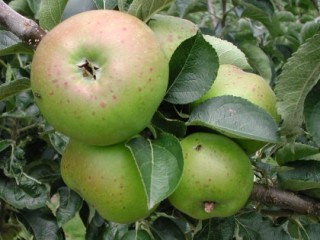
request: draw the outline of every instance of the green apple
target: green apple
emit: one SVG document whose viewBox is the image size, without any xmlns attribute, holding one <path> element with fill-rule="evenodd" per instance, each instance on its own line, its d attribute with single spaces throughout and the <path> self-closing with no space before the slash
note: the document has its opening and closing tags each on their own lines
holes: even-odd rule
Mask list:
<svg viewBox="0 0 320 240">
<path fill-rule="evenodd" d="M 109 221 L 120 223 L 130 223 L 148 216 L 153 211 L 148 209 L 146 195 L 140 175 L 130 150 L 122 143 L 109 146 L 91 146 L 78 142 L 70 141 L 63 155 L 61 163 L 61 174 L 64 181 L 68 187 L 79 193 L 80 196 L 97 210 L 102 217 Z"/>
<path fill-rule="evenodd" d="M 228 64 L 222 64 L 219 68 L 217 76 L 213 84 L 207 93 L 194 104 L 197 105 L 208 99 L 219 96 L 230 95 L 241 97 L 262 108 L 268 113 L 277 121 L 279 121 L 279 116 L 277 112 L 276 105 L 276 98 L 274 93 L 271 88 L 265 80 L 260 76 L 256 74 L 243 71 L 243 70 L 236 66 Z"/>
<path fill-rule="evenodd" d="M 197 33 L 198 29 L 197 25 L 192 22 L 188 20 L 173 16 L 161 15 L 155 15 L 150 19 L 148 23 L 149 27 L 153 30 L 165 53 L 169 60 L 178 46 L 185 40 L 193 36 Z"/>
<path fill-rule="evenodd" d="M 276 105 L 276 97 L 273 91 L 267 82 L 260 76 L 256 74 L 243 71 L 243 70 L 236 66 L 228 64 L 222 64 L 219 68 L 217 76 L 213 84 L 208 92 L 202 97 L 193 104 L 193 108 L 194 107 L 206 100 L 215 97 L 226 95 L 231 95 L 241 97 L 260 107 L 272 116 L 277 123 L 279 124 L 280 118 L 277 112 Z M 240 139 L 236 141 L 245 149 L 247 153 L 252 154 L 264 145 L 265 143 L 257 141 L 244 139 Z M 232 135 L 229 136 L 233 137 Z"/>
<path fill-rule="evenodd" d="M 163 99 L 167 88 L 168 80 L 168 61 L 158 41 L 149 27 L 137 18 L 128 14 L 111 10 L 92 10 L 75 15 L 67 19 L 48 32 L 41 41 L 34 55 L 31 70 L 31 84 L 36 102 L 45 118 L 55 129 L 72 138 L 93 145 L 107 145 L 119 143 L 140 132 L 149 124 L 153 115 Z"/>
<path fill-rule="evenodd" d="M 241 147 L 226 136 L 210 133 L 197 132 L 187 136 L 181 142 L 184 158 L 184 168 L 181 181 L 173 194 L 168 197 L 173 206 L 182 212 L 194 218 L 203 220 L 215 217 L 225 217 L 233 215 L 242 209 L 247 201 L 251 193 L 253 185 L 253 172 L 251 164 L 248 157 Z"/>
</svg>

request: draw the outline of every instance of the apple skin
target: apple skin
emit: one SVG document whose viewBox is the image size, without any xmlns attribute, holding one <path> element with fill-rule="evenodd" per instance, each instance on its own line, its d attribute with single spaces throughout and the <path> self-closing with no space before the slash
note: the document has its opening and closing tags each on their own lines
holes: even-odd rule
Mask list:
<svg viewBox="0 0 320 240">
<path fill-rule="evenodd" d="M 79 193 L 80 196 L 97 210 L 102 217 L 109 221 L 120 223 L 130 223 L 148 216 L 153 210 L 148 210 L 146 193 L 145 193 L 142 181 L 134 160 L 130 151 L 123 143 L 107 146 L 92 146 L 73 141 L 70 141 L 63 155 L 61 162 L 61 176 L 68 187 Z"/>
<path fill-rule="evenodd" d="M 174 193 L 168 199 L 175 208 L 195 219 L 203 220 L 215 217 L 226 217 L 231 216 L 238 212 L 246 203 L 251 193 L 253 185 L 253 171 L 248 157 L 244 151 L 234 142 L 225 136 L 211 133 L 196 132 L 188 136 L 181 140 L 181 144 L 184 156 L 184 168 L 181 181 Z"/>
<path fill-rule="evenodd" d="M 221 96 L 227 95 L 231 95 L 241 97 L 260 107 L 272 116 L 274 120 L 278 123 L 280 122 L 280 117 L 277 112 L 276 105 L 276 97 L 270 86 L 268 84 L 262 77 L 256 74 L 243 71 L 242 69 L 236 66 L 228 64 L 223 64 L 219 66 L 219 67 L 217 76 L 213 84 L 207 93 L 194 103 L 192 105 L 192 109 L 204 101 L 211 98 Z M 248 139 L 237 139 L 236 141 L 245 149 L 248 154 L 253 154 L 267 143 Z M 238 137 L 228 134 L 229 137 L 239 138 Z"/>
<path fill-rule="evenodd" d="M 197 25 L 192 22 L 188 20 L 173 16 L 161 15 L 155 15 L 150 19 L 148 23 L 149 27 L 153 30 L 165 53 L 168 59 L 170 59 L 172 55 L 178 46 L 185 40 L 197 34 L 198 29 Z"/>
<path fill-rule="evenodd" d="M 58 131 L 76 140 L 93 145 L 107 145 L 114 144 L 124 141 L 143 130 L 150 122 L 153 115 L 163 99 L 167 88 L 168 80 L 168 61 L 160 45 L 151 29 L 143 22 L 131 15 L 117 11 L 109 10 L 92 10 L 75 15 L 67 19 L 48 32 L 41 41 L 34 55 L 31 70 L 31 85 L 37 104 L 45 119 Z"/>
</svg>

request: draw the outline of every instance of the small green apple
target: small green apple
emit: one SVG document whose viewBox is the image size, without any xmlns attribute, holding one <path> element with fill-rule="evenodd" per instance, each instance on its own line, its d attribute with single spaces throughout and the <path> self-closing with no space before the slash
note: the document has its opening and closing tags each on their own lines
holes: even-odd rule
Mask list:
<svg viewBox="0 0 320 240">
<path fill-rule="evenodd" d="M 149 27 L 153 30 L 165 53 L 168 59 L 170 59 L 172 55 L 178 46 L 185 40 L 197 34 L 198 29 L 197 25 L 192 22 L 188 20 L 173 16 L 161 15 L 155 15 L 150 19 L 148 23 Z"/>
<path fill-rule="evenodd" d="M 182 212 L 196 219 L 208 219 L 214 217 L 225 217 L 233 215 L 243 208 L 247 201 L 251 193 L 253 185 L 253 172 L 251 164 L 248 157 L 241 147 L 226 136 L 210 133 L 197 132 L 187 136 L 181 142 L 184 158 L 184 168 L 181 181 L 174 193 L 168 197 L 173 206 Z"/>
<path fill-rule="evenodd" d="M 167 88 L 168 80 L 168 61 L 159 43 L 151 29 L 143 22 L 131 15 L 117 11 L 109 10 L 92 10 L 72 16 L 59 24 L 44 36 L 36 50 L 33 59 L 31 69 L 31 85 L 37 104 L 46 120 L 58 131 L 76 140 L 93 145 L 107 145 L 114 144 L 124 141 L 143 130 L 150 122 L 153 115 L 163 99 Z"/>
<path fill-rule="evenodd" d="M 62 158 L 61 165 L 61 174 L 63 179 L 67 186 L 80 194 L 80 196 L 96 209 L 102 217 L 109 221 L 120 223 L 131 223 L 147 216 L 153 211 L 148 209 L 146 195 L 141 178 L 133 157 L 129 149 L 122 143 L 109 146 L 92 146 L 77 142 L 71 140 L 67 146 Z"/>
<path fill-rule="evenodd" d="M 243 71 L 243 70 L 236 66 L 228 64 L 221 64 L 219 68 L 217 76 L 214 82 L 209 91 L 192 105 L 193 108 L 198 105 L 204 101 L 210 98 L 226 95 L 231 95 L 241 97 L 260 107 L 272 116 L 274 120 L 278 123 L 280 122 L 280 118 L 277 112 L 276 105 L 276 97 L 273 91 L 266 81 L 260 76 L 256 74 Z M 266 143 L 253 140 L 245 139 L 237 139 L 236 141 L 245 149 L 248 154 L 252 154 L 263 146 Z M 235 137 L 232 135 L 227 135 L 230 137 Z"/>
<path fill-rule="evenodd" d="M 227 95 L 231 95 L 241 97 L 262 108 L 268 113 L 278 122 L 279 118 L 276 107 L 276 98 L 274 93 L 271 88 L 265 80 L 260 76 L 256 74 L 243 71 L 243 70 L 236 66 L 228 64 L 221 64 L 219 68 L 217 76 L 209 91 L 194 104 L 197 105 L 210 98 Z"/>
</svg>

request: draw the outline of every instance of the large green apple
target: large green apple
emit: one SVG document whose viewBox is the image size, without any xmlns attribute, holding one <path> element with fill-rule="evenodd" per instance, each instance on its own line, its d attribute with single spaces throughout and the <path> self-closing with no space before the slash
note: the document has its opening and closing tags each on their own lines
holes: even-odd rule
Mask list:
<svg viewBox="0 0 320 240">
<path fill-rule="evenodd" d="M 206 94 L 193 104 L 193 108 L 194 107 L 206 100 L 214 97 L 226 95 L 231 95 L 241 97 L 260 107 L 272 116 L 277 123 L 281 120 L 277 112 L 276 105 L 276 99 L 275 95 L 273 91 L 266 81 L 260 76 L 256 74 L 243 71 L 243 70 L 236 66 L 228 64 L 222 64 L 219 68 L 217 76 L 213 84 L 210 89 Z M 237 140 L 242 147 L 248 152 L 246 153 L 252 154 L 264 145 L 266 144 L 258 141 L 243 139 Z"/>
<path fill-rule="evenodd" d="M 178 46 L 185 40 L 193 36 L 197 33 L 198 29 L 197 25 L 192 22 L 188 20 L 177 17 L 165 15 L 155 15 L 150 19 L 148 23 L 149 27 L 153 30 L 165 53 L 169 60 Z"/>
<path fill-rule="evenodd" d="M 233 215 L 243 208 L 249 198 L 253 185 L 253 171 L 248 157 L 241 147 L 230 139 L 222 135 L 198 132 L 192 134 L 181 140 L 181 144 L 184 157 L 184 168 L 181 181 L 176 190 L 169 198 L 173 206 L 182 212 L 196 219 L 206 219 L 214 217 L 225 217 Z"/>
<path fill-rule="evenodd" d="M 160 45 L 151 29 L 136 17 L 118 11 L 106 10 L 94 10 L 75 15 L 62 22 L 44 36 L 37 49 L 33 58 L 31 72 L 31 85 L 37 104 L 45 118 L 56 130 L 85 143 L 95 145 L 109 145 L 123 141 L 143 130 L 149 123 L 154 113 L 160 104 L 165 94 L 168 82 L 168 61 Z"/>
<path fill-rule="evenodd" d="M 107 146 L 91 146 L 78 142 L 70 141 L 63 155 L 61 163 L 61 175 L 67 186 L 79 193 L 84 199 L 96 209 L 103 218 L 110 221 L 120 223 L 130 223 L 145 217 L 149 215 L 152 210 L 148 210 L 146 193 L 145 193 L 142 181 L 134 160 L 130 151 L 123 143 Z"/>
</svg>

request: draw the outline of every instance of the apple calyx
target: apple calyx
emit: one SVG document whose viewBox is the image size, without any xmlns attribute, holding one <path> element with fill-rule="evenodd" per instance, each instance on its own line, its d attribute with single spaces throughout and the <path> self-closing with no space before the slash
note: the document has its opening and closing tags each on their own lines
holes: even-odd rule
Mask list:
<svg viewBox="0 0 320 240">
<path fill-rule="evenodd" d="M 92 63 L 87 59 L 84 59 L 84 61 L 77 65 L 80 70 L 81 68 L 82 74 L 82 75 L 84 78 L 92 80 L 92 79 L 95 80 L 97 79 L 97 74 L 100 68 Z"/>
<path fill-rule="evenodd" d="M 215 204 L 215 202 L 211 201 L 204 201 L 203 204 L 203 209 L 206 213 L 210 213 L 214 210 Z"/>
</svg>

